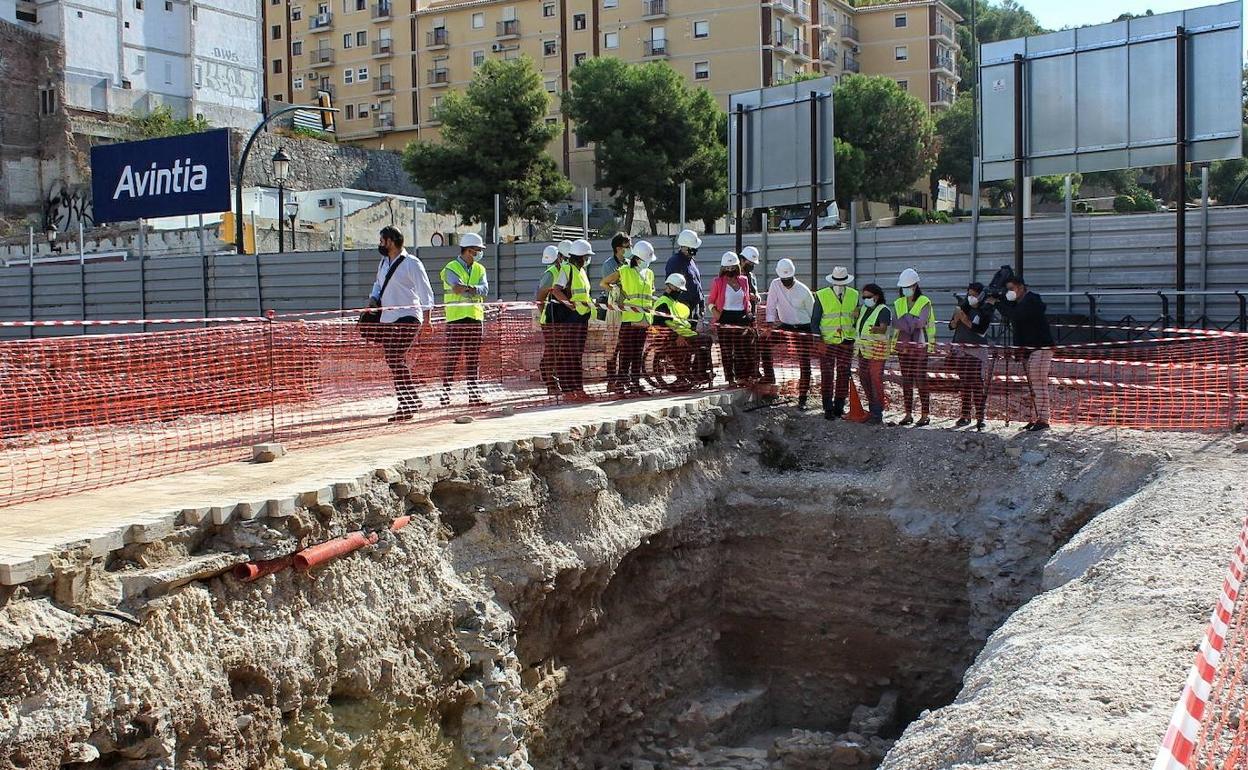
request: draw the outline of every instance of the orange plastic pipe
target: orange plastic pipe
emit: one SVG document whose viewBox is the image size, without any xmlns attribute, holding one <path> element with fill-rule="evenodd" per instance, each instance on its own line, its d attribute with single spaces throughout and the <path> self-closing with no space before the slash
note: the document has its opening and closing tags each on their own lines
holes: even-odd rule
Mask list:
<svg viewBox="0 0 1248 770">
<path fill-rule="evenodd" d="M 285 569 L 293 563 L 293 557 L 288 555 L 277 559 L 245 563 L 234 566 L 232 574 L 235 578 L 243 582 L 251 582 L 262 577 Z"/>
<path fill-rule="evenodd" d="M 397 532 L 410 524 L 412 517 L 409 515 L 405 515 L 397 518 L 393 521 L 390 530 L 393 532 Z"/>
<path fill-rule="evenodd" d="M 361 532 L 355 532 L 348 535 L 307 548 L 294 555 L 294 568 L 301 572 L 306 571 L 326 562 L 355 551 L 365 546 L 375 544 L 378 539 L 376 534 L 365 535 Z"/>
</svg>

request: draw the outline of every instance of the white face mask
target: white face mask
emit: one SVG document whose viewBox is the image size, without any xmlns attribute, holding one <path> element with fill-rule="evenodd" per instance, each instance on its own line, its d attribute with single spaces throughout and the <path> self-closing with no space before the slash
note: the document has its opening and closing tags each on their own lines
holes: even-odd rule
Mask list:
<svg viewBox="0 0 1248 770">
<path fill-rule="evenodd" d="M 1016 291 L 1011 290 L 1006 293 L 1006 297 L 1007 301 L 1013 302 L 1018 299 L 1018 295 Z"/>
<path fill-rule="evenodd" d="M 864 298 L 863 303 L 865 307 L 870 308 L 874 308 L 877 304 L 877 300 L 872 297 L 867 297 L 869 298 Z"/>
<path fill-rule="evenodd" d="M 916 288 L 912 286 L 903 289 L 903 292 L 906 297 L 911 299 L 915 297 L 916 292 Z"/>
<path fill-rule="evenodd" d="M 976 295 L 968 295 L 967 298 L 968 305 L 972 307 L 977 307 L 980 301 L 979 297 Z"/>
</svg>

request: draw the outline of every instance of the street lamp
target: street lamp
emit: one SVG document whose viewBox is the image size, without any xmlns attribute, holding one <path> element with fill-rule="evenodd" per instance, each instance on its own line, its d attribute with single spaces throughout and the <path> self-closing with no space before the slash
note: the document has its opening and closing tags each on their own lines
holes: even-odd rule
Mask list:
<svg viewBox="0 0 1248 770">
<path fill-rule="evenodd" d="M 291 239 L 292 251 L 297 251 L 296 230 L 296 223 L 299 211 L 299 201 L 292 194 L 292 199 L 284 203 L 284 210 L 285 216 L 289 223 L 291 235 Z"/>
<path fill-rule="evenodd" d="M 285 251 L 284 224 L 284 185 L 289 173 L 290 157 L 285 153 L 284 148 L 279 148 L 272 157 L 272 171 L 279 188 L 278 210 L 279 238 L 279 254 Z"/>
<path fill-rule="evenodd" d="M 58 235 L 58 229 L 53 221 L 49 223 L 45 231 L 45 235 L 49 246 L 49 250 L 54 252 L 59 250 L 57 249 L 56 242 Z"/>
</svg>

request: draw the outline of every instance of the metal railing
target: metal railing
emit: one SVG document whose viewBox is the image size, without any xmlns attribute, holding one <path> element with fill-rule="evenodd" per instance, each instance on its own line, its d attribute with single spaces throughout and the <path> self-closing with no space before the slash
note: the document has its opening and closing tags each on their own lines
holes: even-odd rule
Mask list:
<svg viewBox="0 0 1248 770">
<path fill-rule="evenodd" d="M 329 12 L 312 15 L 309 19 L 309 30 L 316 31 L 328 29 L 333 25 L 333 14 Z"/>
<path fill-rule="evenodd" d="M 667 43 L 664 38 L 663 40 L 648 40 L 643 42 L 644 48 L 644 55 L 648 57 L 663 56 L 667 56 Z"/>
<path fill-rule="evenodd" d="M 951 40 L 955 40 L 955 31 L 953 26 L 941 19 L 937 25 L 937 35 Z"/>
<path fill-rule="evenodd" d="M 449 69 L 445 68 L 434 68 L 427 71 L 427 84 L 432 85 L 444 85 L 449 84 Z"/>
<path fill-rule="evenodd" d="M 667 4 L 667 0 L 643 0 L 643 17 L 649 17 L 666 16 L 668 12 Z"/>
<path fill-rule="evenodd" d="M 393 75 L 381 75 L 374 81 L 373 92 L 377 93 L 389 91 L 394 91 L 394 79 Z"/>
<path fill-rule="evenodd" d="M 372 18 L 375 20 L 382 20 L 389 19 L 392 15 L 392 4 L 389 2 L 381 2 L 372 6 Z"/>
<path fill-rule="evenodd" d="M 861 66 L 859 61 L 853 56 L 847 52 L 844 54 L 843 65 L 843 69 L 848 72 L 857 73 L 861 71 Z"/>
<path fill-rule="evenodd" d="M 449 45 L 449 34 L 447 29 L 442 26 L 426 32 L 426 47 L 432 48 L 435 47 L 441 47 Z"/>
<path fill-rule="evenodd" d="M 379 113 L 374 113 L 373 122 L 374 127 L 385 130 L 390 130 L 394 128 L 395 122 L 394 113 L 377 112 Z"/>
<path fill-rule="evenodd" d="M 310 59 L 312 66 L 316 66 L 324 64 L 332 64 L 335 59 L 335 51 L 331 48 L 320 48 L 314 49 L 310 52 Z"/>
<path fill-rule="evenodd" d="M 841 24 L 841 36 L 846 39 L 859 40 L 859 30 L 855 25 L 847 23 Z"/>
<path fill-rule="evenodd" d="M 497 22 L 496 27 L 496 37 L 502 38 L 511 37 L 518 37 L 520 34 L 520 27 L 519 20 L 506 20 Z"/>
<path fill-rule="evenodd" d="M 384 38 L 382 39 L 374 40 L 372 43 L 372 55 L 391 55 L 393 52 L 393 40 L 388 38 Z"/>
</svg>

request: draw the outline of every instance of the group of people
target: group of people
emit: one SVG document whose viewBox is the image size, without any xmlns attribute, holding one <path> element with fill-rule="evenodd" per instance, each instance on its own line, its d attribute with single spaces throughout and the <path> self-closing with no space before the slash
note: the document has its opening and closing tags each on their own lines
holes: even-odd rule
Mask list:
<svg viewBox="0 0 1248 770">
<path fill-rule="evenodd" d="M 916 269 L 906 268 L 897 279 L 897 296 L 890 301 L 882 287 L 872 282 L 855 289 L 854 278 L 844 266 L 835 267 L 816 292 L 797 278 L 793 260 L 779 259 L 764 302 L 754 273 L 761 256 L 753 246 L 721 255 L 719 272 L 705 294 L 696 256 L 703 242 L 695 231 L 681 231 L 660 285 L 652 268 L 657 256 L 653 243 L 617 233 L 601 269 L 596 300 L 589 272 L 595 254 L 588 240 L 565 241 L 545 248 L 542 259 L 545 268 L 536 293 L 536 317 L 544 338 L 539 370 L 547 392 L 573 400 L 586 399 L 583 362 L 591 317 L 605 312 L 607 323 L 607 384 L 609 392 L 620 395 L 642 393 L 643 358 L 648 330 L 658 327 L 681 362 L 680 380 L 693 385 L 701 372 L 711 372 L 711 327 L 718 339 L 723 375 L 728 384 L 775 384 L 773 346 L 792 343 L 797 353 L 799 407 L 805 408 L 811 387 L 813 358 L 819 359 L 823 416 L 831 421 L 845 416 L 855 361 L 871 424 L 883 424 L 885 362 L 895 352 L 900 367 L 904 414 L 896 425 L 921 427 L 930 424 L 931 391 L 927 365 L 937 349 L 937 313 Z M 985 335 L 997 311 L 1010 323 L 1026 366 L 1034 412 L 1024 430 L 1043 431 L 1050 425 L 1048 381 L 1054 346 L 1042 298 L 1028 288 L 1021 276 L 1012 276 L 1000 294 L 972 281 L 949 322 L 954 342 L 948 361 L 959 382 L 961 413 L 956 425 L 984 429 L 987 388 L 995 361 Z M 410 420 L 420 405 L 405 353 L 427 322 L 426 314 L 435 301 L 424 265 L 404 249 L 402 233 L 389 226 L 380 232 L 381 259 L 368 307 L 381 309 L 380 322 L 399 325 L 381 339 L 400 405 L 391 421 Z M 440 271 L 447 326 L 440 404 L 449 405 L 452 382 L 461 364 L 471 404 L 482 404 L 478 366 L 489 285 L 486 269 L 479 259 L 485 247 L 479 236 L 470 233 L 460 240 L 460 254 Z"/>
</svg>

